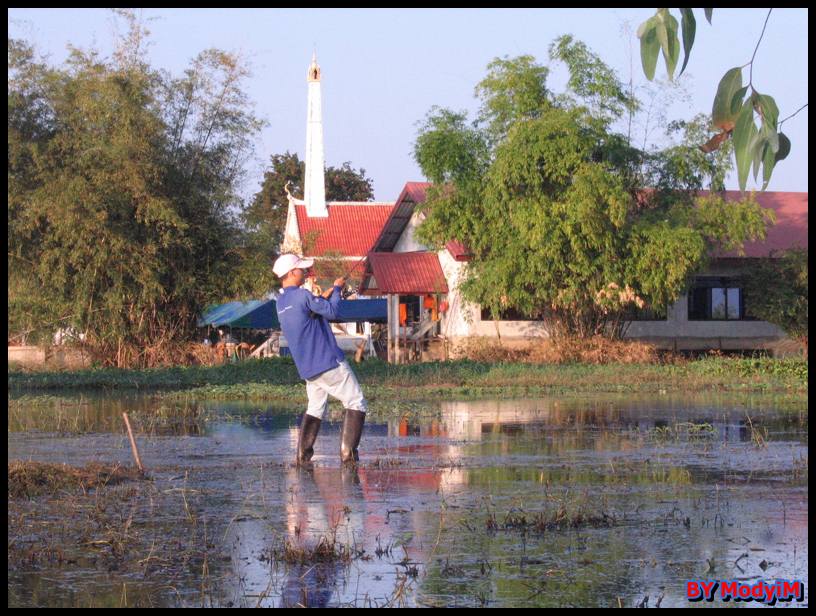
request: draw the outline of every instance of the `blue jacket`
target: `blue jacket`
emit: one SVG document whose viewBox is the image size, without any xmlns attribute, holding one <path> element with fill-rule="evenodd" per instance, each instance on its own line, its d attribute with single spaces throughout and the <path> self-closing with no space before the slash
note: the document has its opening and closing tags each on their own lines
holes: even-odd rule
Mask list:
<svg viewBox="0 0 816 616">
<path fill-rule="evenodd" d="M 316 296 L 301 287 L 291 286 L 283 288 L 283 293 L 278 296 L 276 306 L 280 325 L 301 378 L 310 379 L 326 371 L 337 367 L 338 363 L 345 360 L 345 356 L 337 344 L 327 319 L 337 318 L 341 295 L 341 287 L 335 287 L 329 300 Z"/>
</svg>

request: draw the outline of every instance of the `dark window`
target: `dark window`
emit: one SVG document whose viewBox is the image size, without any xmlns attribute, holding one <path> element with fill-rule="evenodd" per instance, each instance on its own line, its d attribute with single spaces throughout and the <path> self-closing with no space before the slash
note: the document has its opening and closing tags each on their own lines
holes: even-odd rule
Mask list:
<svg viewBox="0 0 816 616">
<path fill-rule="evenodd" d="M 688 320 L 704 320 L 710 318 L 710 294 L 708 288 L 695 287 L 690 290 L 689 295 L 689 299 Z"/>
<path fill-rule="evenodd" d="M 667 320 L 667 311 L 665 307 L 655 307 L 639 309 L 636 307 L 629 307 L 624 313 L 624 320 L 631 321 L 663 321 Z"/>
<path fill-rule="evenodd" d="M 696 280 L 688 295 L 688 320 L 692 321 L 699 320 L 742 320 L 746 318 L 741 288 L 732 280 L 717 278 L 703 278 Z"/>
</svg>

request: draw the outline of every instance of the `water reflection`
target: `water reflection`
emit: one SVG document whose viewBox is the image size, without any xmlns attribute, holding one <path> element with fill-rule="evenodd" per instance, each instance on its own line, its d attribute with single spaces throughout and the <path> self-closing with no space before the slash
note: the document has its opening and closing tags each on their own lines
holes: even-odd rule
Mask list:
<svg viewBox="0 0 816 616">
<path fill-rule="evenodd" d="M 279 522 L 274 514 L 276 506 L 269 507 L 265 516 L 259 508 L 244 509 L 225 536 L 226 545 L 230 546 L 234 585 L 225 589 L 224 595 L 236 604 L 264 607 L 312 607 L 380 605 L 392 598 L 400 569 L 418 575 L 418 569 L 428 556 L 426 540 L 412 540 L 430 531 L 423 521 L 424 515 L 396 505 L 390 495 L 400 491 L 411 494 L 412 499 L 425 495 L 425 506 L 435 502 L 438 473 L 409 473 L 379 469 L 325 467 L 317 465 L 312 468 L 291 468 L 284 472 L 282 487 L 282 518 Z M 246 601 L 247 596 L 257 598 L 257 603 Z"/>
<path fill-rule="evenodd" d="M 718 435 L 721 441 L 749 442 L 757 431 L 765 434 L 769 418 L 774 431 L 770 436 L 801 431 L 801 417 L 795 414 L 778 414 L 770 408 L 748 410 L 738 407 L 721 407 L 683 403 L 670 399 L 645 399 L 639 398 L 606 400 L 573 398 L 569 399 L 498 400 L 439 403 L 441 419 L 412 423 L 405 419 L 393 420 L 389 425 L 389 433 L 401 436 L 441 436 L 457 440 L 480 441 L 497 434 L 511 435 L 538 434 L 554 431 L 569 431 L 579 435 L 586 431 L 593 435 L 602 429 L 646 433 L 692 422 L 696 426 L 709 425 L 709 433 Z M 700 429 L 689 433 L 700 435 Z"/>
<path fill-rule="evenodd" d="M 807 578 L 807 412 L 779 412 L 772 403 L 736 404 L 724 399 L 595 397 L 436 403 L 425 421 L 402 418 L 368 422 L 361 444 L 361 466 L 353 472 L 339 468 L 339 424 L 328 422 L 317 439 L 313 470 L 291 467 L 297 440 L 297 415 L 264 405 L 198 402 L 191 409 L 209 420 L 187 438 L 142 431 L 143 458 L 156 466 L 156 489 L 177 496 L 179 488 L 195 490 L 187 497 L 198 519 L 211 519 L 213 549 L 224 551 L 226 558 L 209 560 L 210 573 L 218 582 L 214 605 L 281 607 L 306 606 L 484 606 L 637 605 L 649 594 L 652 606 L 686 605 L 682 585 L 685 579 L 710 576 L 752 579 Z M 9 414 L 9 457 L 80 462 L 116 451 L 129 455 L 119 427 L 111 423 L 111 433 L 68 437 L 11 430 L 29 425 Z M 57 567 L 40 572 L 80 590 L 105 572 L 86 571 L 84 578 Z M 32 571 L 9 574 L 10 591 L 25 604 Z M 536 529 L 531 521 L 561 515 L 577 523 L 560 528 Z M 172 584 L 193 594 L 201 586 L 197 569 Z M 93 404 L 86 406 L 89 427 L 97 416 L 103 433 L 105 413 L 120 413 L 121 404 L 94 416 Z M 128 593 L 155 593 L 155 579 L 128 586 Z M 611 515 L 610 525 L 582 524 L 580 515 Z M 37 603 L 61 604 L 39 587 Z M 145 528 L 158 523 L 150 517 L 133 521 Z"/>
</svg>

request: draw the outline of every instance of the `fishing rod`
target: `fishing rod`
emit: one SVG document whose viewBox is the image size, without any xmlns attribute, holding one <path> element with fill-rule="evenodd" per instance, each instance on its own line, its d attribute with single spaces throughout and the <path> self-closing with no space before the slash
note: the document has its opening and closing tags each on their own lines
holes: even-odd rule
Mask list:
<svg viewBox="0 0 816 616">
<path fill-rule="evenodd" d="M 349 269 L 340 277 L 345 281 L 361 264 L 365 262 L 366 258 L 365 256 L 360 259 Z M 341 293 L 341 297 L 344 299 L 356 292 L 356 289 L 352 289 L 348 291 L 342 290 Z M 333 287 L 326 290 L 320 295 L 325 298 L 328 299 L 333 291 Z"/>
</svg>

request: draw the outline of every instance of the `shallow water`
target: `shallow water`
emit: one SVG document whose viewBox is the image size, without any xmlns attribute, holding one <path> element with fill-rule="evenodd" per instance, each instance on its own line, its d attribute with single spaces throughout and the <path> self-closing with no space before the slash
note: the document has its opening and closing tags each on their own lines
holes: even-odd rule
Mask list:
<svg viewBox="0 0 816 616">
<path fill-rule="evenodd" d="M 148 397 L 88 397 L 55 405 L 10 404 L 8 458 L 83 465 L 93 461 L 130 463 L 130 450 L 120 422 L 123 409 L 134 415 L 141 457 L 153 480 L 116 487 L 104 496 L 59 494 L 30 501 L 9 501 L 9 606 L 290 606 L 636 606 L 685 606 L 685 580 L 704 579 L 808 580 L 807 407 L 780 410 L 772 398 L 732 402 L 724 397 L 586 397 L 427 403 L 420 420 L 369 420 L 362 439 L 360 469 L 350 472 L 339 468 L 339 413 L 322 427 L 311 472 L 291 467 L 300 414 L 264 404 L 198 402 L 176 410 Z"/>
</svg>

